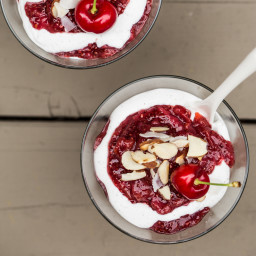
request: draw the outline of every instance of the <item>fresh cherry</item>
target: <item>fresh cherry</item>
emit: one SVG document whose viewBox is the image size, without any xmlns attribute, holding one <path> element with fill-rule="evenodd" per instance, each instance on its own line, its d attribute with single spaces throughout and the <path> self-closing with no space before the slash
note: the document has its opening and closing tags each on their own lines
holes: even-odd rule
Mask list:
<svg viewBox="0 0 256 256">
<path fill-rule="evenodd" d="M 176 190 L 185 197 L 191 200 L 195 200 L 201 198 L 207 193 L 209 189 L 209 185 L 225 186 L 234 187 L 240 187 L 242 183 L 238 182 L 233 182 L 228 184 L 210 183 L 210 180 L 208 174 L 204 172 L 200 172 L 199 167 L 198 165 L 192 164 L 186 164 L 188 165 L 183 165 L 176 169 L 171 175 L 171 183 Z"/>
<path fill-rule="evenodd" d="M 111 28 L 114 24 L 118 16 L 116 8 L 108 1 L 106 0 L 81 0 L 76 7 L 75 12 L 75 16 L 76 22 L 81 29 L 87 32 L 92 32 L 97 34 L 102 33 Z"/>
<path fill-rule="evenodd" d="M 204 184 L 196 185 L 194 183 L 195 179 L 197 178 L 201 180 L 202 181 L 208 182 L 210 181 L 209 177 L 205 172 L 200 174 L 198 172 L 198 165 L 192 164 L 188 164 L 190 165 L 183 165 L 181 166 L 172 173 L 171 178 L 171 183 L 177 191 L 183 195 L 185 197 L 192 200 L 194 199 L 198 199 L 202 197 L 208 192 L 209 188 L 209 186 Z"/>
</svg>

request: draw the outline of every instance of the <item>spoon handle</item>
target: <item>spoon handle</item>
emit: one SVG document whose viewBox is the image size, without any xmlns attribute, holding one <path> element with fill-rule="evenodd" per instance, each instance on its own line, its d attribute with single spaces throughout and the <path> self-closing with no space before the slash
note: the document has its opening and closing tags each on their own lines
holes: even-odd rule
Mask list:
<svg viewBox="0 0 256 256">
<path fill-rule="evenodd" d="M 256 47 L 242 62 L 227 78 L 211 95 L 204 100 L 204 105 L 206 105 L 210 107 L 210 115 L 209 117 L 210 121 L 213 121 L 214 114 L 215 114 L 217 109 L 226 96 L 233 90 L 242 82 L 256 71 Z"/>
</svg>

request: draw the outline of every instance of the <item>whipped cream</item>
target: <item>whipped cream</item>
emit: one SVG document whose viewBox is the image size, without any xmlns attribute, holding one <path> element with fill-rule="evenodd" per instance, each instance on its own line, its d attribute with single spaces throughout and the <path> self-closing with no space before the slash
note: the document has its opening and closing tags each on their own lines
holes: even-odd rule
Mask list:
<svg viewBox="0 0 256 256">
<path fill-rule="evenodd" d="M 211 186 L 204 201 L 200 202 L 195 201 L 186 206 L 182 206 L 175 209 L 170 213 L 162 215 L 151 209 L 148 205 L 141 203 L 132 204 L 119 190 L 113 183 L 107 171 L 108 157 L 108 144 L 116 128 L 130 115 L 142 109 L 146 109 L 155 105 L 181 105 L 189 109 L 189 105 L 197 101 L 202 100 L 197 97 L 188 93 L 179 90 L 167 89 L 157 89 L 145 92 L 132 97 L 121 104 L 114 110 L 110 117 L 110 123 L 106 134 L 101 143 L 95 151 L 94 154 L 94 162 L 96 174 L 98 177 L 104 184 L 106 188 L 110 202 L 117 212 L 124 218 L 131 223 L 141 228 L 149 228 L 158 221 L 169 221 L 177 219 L 186 214 L 192 214 L 206 207 L 212 207 L 218 203 L 224 195 L 228 187 Z M 220 166 L 216 166 L 213 172 L 209 177 L 211 182 L 224 183 L 229 183 L 230 169 L 223 160 Z M 216 117 L 217 121 L 213 124 L 212 128 L 227 140 L 230 140 L 227 128 L 221 117 L 217 113 Z"/>
<path fill-rule="evenodd" d="M 130 0 L 126 8 L 122 14 L 118 16 L 115 24 L 109 30 L 105 32 L 100 34 L 90 33 L 51 33 L 44 29 L 40 30 L 35 29 L 31 24 L 26 14 L 25 9 L 25 4 L 28 2 L 40 2 L 43 0 L 19 0 L 18 2 L 17 0 L 18 8 L 23 24 L 24 28 L 30 39 L 41 48 L 49 53 L 68 52 L 75 50 L 81 49 L 85 47 L 89 44 L 96 43 L 99 48 L 105 45 L 119 49 L 122 48 L 129 39 L 131 34 L 131 30 L 132 26 L 140 20 L 144 13 L 145 7 L 146 9 L 147 0 Z M 70 4 L 68 5 L 66 0 L 62 0 L 63 2 L 63 6 L 69 6 L 73 7 L 78 0 L 72 0 Z"/>
</svg>

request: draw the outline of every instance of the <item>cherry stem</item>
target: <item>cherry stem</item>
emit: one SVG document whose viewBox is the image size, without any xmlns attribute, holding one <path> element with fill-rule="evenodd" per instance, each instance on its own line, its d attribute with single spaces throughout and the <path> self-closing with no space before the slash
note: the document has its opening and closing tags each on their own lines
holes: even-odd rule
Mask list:
<svg viewBox="0 0 256 256">
<path fill-rule="evenodd" d="M 91 10 L 92 15 L 93 14 L 97 13 L 98 9 L 97 11 L 96 4 L 97 0 L 94 0 L 92 9 Z"/>
<path fill-rule="evenodd" d="M 201 184 L 208 185 L 222 186 L 235 187 L 241 187 L 241 183 L 237 181 L 230 183 L 226 184 L 216 183 L 205 182 L 200 180 L 197 178 L 194 180 L 194 184 L 197 185 Z"/>
</svg>

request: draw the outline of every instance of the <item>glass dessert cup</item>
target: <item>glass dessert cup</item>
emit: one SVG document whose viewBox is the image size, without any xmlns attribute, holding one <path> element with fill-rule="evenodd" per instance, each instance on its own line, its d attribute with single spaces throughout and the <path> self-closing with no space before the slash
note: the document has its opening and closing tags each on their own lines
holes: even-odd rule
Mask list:
<svg viewBox="0 0 256 256">
<path fill-rule="evenodd" d="M 231 168 L 231 175 L 230 180 L 239 180 L 243 185 L 237 189 L 228 189 L 224 196 L 218 204 L 211 208 L 209 213 L 204 217 L 200 223 L 192 227 L 174 234 L 168 235 L 156 233 L 148 229 L 142 229 L 131 224 L 119 215 L 109 202 L 102 188 L 96 178 L 94 167 L 94 155 L 93 147 L 96 138 L 103 128 L 115 108 L 124 101 L 131 97 L 143 92 L 159 88 L 165 88 L 181 90 L 189 93 L 203 99 L 213 91 L 204 85 L 192 80 L 186 78 L 173 76 L 154 76 L 145 78 L 129 83 L 113 93 L 98 107 L 86 129 L 82 145 L 81 160 L 82 173 L 86 189 L 92 201 L 100 213 L 113 225 L 121 231 L 130 236 L 140 240 L 153 243 L 166 244 L 178 243 L 192 240 L 205 234 L 212 230 L 228 217 L 238 202 L 242 194 L 246 184 L 249 168 L 249 151 L 246 136 L 237 116 L 228 104 L 224 102 L 220 105 L 218 112 L 224 121 L 229 133 L 231 141 L 234 147 L 236 161 L 235 165 Z"/>
<path fill-rule="evenodd" d="M 1 5 L 4 16 L 9 27 L 12 32 L 17 39 L 26 49 L 39 58 L 51 64 L 67 68 L 81 69 L 85 69 L 94 68 L 106 65 L 120 59 L 125 56 L 137 47 L 143 40 L 147 35 L 153 26 L 157 18 L 161 6 L 162 0 L 153 0 L 151 12 L 148 19 L 146 23 L 139 34 L 123 49 L 112 56 L 107 58 L 91 59 L 80 59 L 65 58 L 54 55 L 45 51 L 36 45 L 28 36 L 26 32 L 23 27 L 22 21 L 18 11 L 17 4 L 17 0 L 0 0 Z"/>
</svg>

